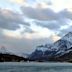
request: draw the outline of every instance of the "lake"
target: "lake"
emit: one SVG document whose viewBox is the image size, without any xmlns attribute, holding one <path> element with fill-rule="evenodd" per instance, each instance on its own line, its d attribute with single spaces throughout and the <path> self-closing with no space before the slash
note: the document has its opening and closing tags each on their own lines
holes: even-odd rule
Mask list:
<svg viewBox="0 0 72 72">
<path fill-rule="evenodd" d="M 40 63 L 42 62 L 38 63 L 40 62 L 26 62 L 28 63 L 24 62 L 2 62 L 4 63 L 0 63 L 0 72 L 72 72 L 72 64 L 70 63 L 52 63 L 46 62 Z"/>
</svg>

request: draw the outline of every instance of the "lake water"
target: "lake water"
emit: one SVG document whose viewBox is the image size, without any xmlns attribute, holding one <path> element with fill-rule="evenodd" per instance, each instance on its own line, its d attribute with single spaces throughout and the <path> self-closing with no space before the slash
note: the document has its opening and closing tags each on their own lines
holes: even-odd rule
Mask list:
<svg viewBox="0 0 72 72">
<path fill-rule="evenodd" d="M 28 63 L 30 62 L 27 63 L 23 62 L 17 63 L 19 62 L 3 62 L 5 63 L 0 63 L 0 72 L 72 72 L 72 64 L 70 63 L 51 63 L 47 62 L 43 63 L 33 62 Z"/>
</svg>

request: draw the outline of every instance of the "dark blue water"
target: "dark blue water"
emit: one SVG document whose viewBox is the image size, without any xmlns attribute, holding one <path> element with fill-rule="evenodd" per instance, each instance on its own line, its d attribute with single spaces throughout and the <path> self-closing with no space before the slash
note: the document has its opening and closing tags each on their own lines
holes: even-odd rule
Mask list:
<svg viewBox="0 0 72 72">
<path fill-rule="evenodd" d="M 28 63 L 22 62 L 21 63 L 15 62 L 8 62 L 4 63 L 0 63 L 0 72 L 72 72 L 72 64 L 70 63 L 47 63 L 49 62 L 45 63 L 32 62 Z"/>
</svg>

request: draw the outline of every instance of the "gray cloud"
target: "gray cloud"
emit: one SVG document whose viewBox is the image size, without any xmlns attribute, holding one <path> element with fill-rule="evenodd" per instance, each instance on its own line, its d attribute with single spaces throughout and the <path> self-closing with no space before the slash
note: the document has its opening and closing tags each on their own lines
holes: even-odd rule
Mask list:
<svg viewBox="0 0 72 72">
<path fill-rule="evenodd" d="M 58 30 L 62 27 L 60 26 L 67 25 L 68 25 L 69 21 L 68 22 L 69 18 L 71 21 L 72 17 L 72 13 L 70 12 L 66 9 L 65 9 L 60 12 L 56 13 L 52 10 L 48 8 L 43 9 L 45 8 L 39 8 L 25 7 L 21 7 L 22 12 L 23 10 L 24 15 L 30 18 L 35 19 L 35 21 L 34 21 L 37 25 L 48 28 L 49 29 L 53 30 L 57 30 L 60 31 Z"/>
<path fill-rule="evenodd" d="M 24 14 L 25 15 L 30 18 L 40 20 L 55 20 L 64 19 L 65 18 L 72 19 L 72 12 L 70 12 L 66 9 L 62 10 L 61 12 L 55 13 L 52 9 L 48 8 L 39 8 L 25 7 L 21 7 L 21 9 Z"/>
<path fill-rule="evenodd" d="M 26 29 L 24 31 L 28 33 L 34 33 L 34 32 L 30 27 L 26 27 Z"/>
<path fill-rule="evenodd" d="M 69 32 L 72 32 L 72 26 L 69 27 L 65 29 L 60 30 L 59 32 L 59 36 L 63 36 Z"/>
<path fill-rule="evenodd" d="M 72 12 L 71 12 L 66 9 L 63 10 L 57 13 L 55 13 L 52 9 L 48 8 L 39 8 L 25 7 L 21 7 L 21 9 L 24 14 L 25 15 L 30 18 L 40 20 L 57 20 L 66 18 L 71 19 L 72 19 Z"/>
<path fill-rule="evenodd" d="M 42 21 L 36 20 L 35 23 L 39 26 L 45 27 L 51 30 L 56 31 L 60 31 L 60 28 L 65 25 L 68 25 L 69 21 L 68 19 L 61 19 L 57 20 L 52 20 L 48 21 L 50 20 L 46 21 Z"/>
<path fill-rule="evenodd" d="M 47 9 L 40 8 L 36 8 L 26 7 L 21 7 L 22 12 L 23 10 L 24 15 L 25 15 L 30 18 L 40 20 L 51 20 L 58 19 L 58 18 L 56 14 L 53 10 L 47 8 Z"/>
<path fill-rule="evenodd" d="M 63 20 L 58 21 L 54 20 L 50 21 L 35 21 L 36 24 L 41 26 L 44 27 L 45 27 L 52 30 L 58 30 L 61 26 L 65 24 L 65 23 L 61 21 Z M 60 24 L 60 22 L 61 22 L 61 23 Z"/>
<path fill-rule="evenodd" d="M 58 14 L 59 17 L 64 18 L 72 19 L 72 12 L 70 12 L 66 9 L 65 9 L 60 12 Z"/>
<path fill-rule="evenodd" d="M 19 24 L 22 24 L 28 26 L 30 25 L 28 23 L 23 21 L 22 15 L 21 15 L 10 10 L 4 9 L 0 9 L 0 28 L 8 29 L 13 30 L 17 29 L 18 27 L 19 29 Z"/>
</svg>

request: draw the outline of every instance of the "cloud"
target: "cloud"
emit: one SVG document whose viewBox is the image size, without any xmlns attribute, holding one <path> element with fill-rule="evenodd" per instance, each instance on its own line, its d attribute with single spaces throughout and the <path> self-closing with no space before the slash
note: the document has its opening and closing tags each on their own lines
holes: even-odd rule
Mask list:
<svg viewBox="0 0 72 72">
<path fill-rule="evenodd" d="M 61 38 L 61 37 L 55 34 L 51 35 L 50 39 L 51 38 L 53 42 L 55 42 Z"/>
<path fill-rule="evenodd" d="M 1 9 L 0 13 L 1 11 L 0 16 L 0 28 L 2 28 L 2 32 L 4 36 L 9 37 L 20 39 L 25 38 L 30 39 L 34 38 L 32 39 L 37 38 L 35 39 L 39 38 L 37 39 L 42 38 L 46 38 L 44 37 L 48 38 L 53 32 L 47 28 L 39 26 L 39 25 L 32 23 L 28 20 L 27 22 L 25 19 L 24 20 L 20 14 L 15 13 L 12 11 L 5 9 Z"/>
<path fill-rule="evenodd" d="M 18 25 L 22 24 L 28 26 L 30 25 L 26 22 L 25 23 L 22 17 L 23 16 L 19 14 L 7 9 L 0 9 L 0 28 L 8 29 L 11 30 L 15 30 L 21 26 Z"/>
<path fill-rule="evenodd" d="M 39 8 L 41 7 L 37 8 L 27 7 L 23 6 L 25 7 L 21 7 L 21 9 L 25 16 L 26 16 L 33 19 L 42 20 L 46 20 L 44 21 L 49 20 L 55 20 L 64 19 L 69 18 L 67 19 L 72 19 L 72 12 L 71 12 L 67 9 L 65 9 L 57 13 L 52 10 L 53 9 L 47 8 Z M 30 13 L 29 14 L 29 12 L 30 12 Z"/>
<path fill-rule="evenodd" d="M 42 2 L 38 3 L 35 3 L 37 4 L 33 7 L 38 8 L 48 8 L 49 7 L 48 3 Z"/>
<path fill-rule="evenodd" d="M 65 9 L 61 11 L 58 13 L 59 16 L 65 18 L 72 19 L 72 12 L 67 9 Z"/>
<path fill-rule="evenodd" d="M 24 25 L 18 25 L 21 27 L 15 30 L 12 30 L 2 29 L 2 34 L 7 37 L 12 37 L 13 38 L 20 39 L 29 37 L 32 33 L 34 33 L 32 29 L 28 27 L 24 27 Z M 26 34 L 27 34 L 27 35 L 26 36 Z"/>
<path fill-rule="evenodd" d="M 23 16 L 12 11 L 5 9 L 1 9 L 0 12 L 1 12 L 0 15 L 0 28 L 3 28 L 3 32 L 5 36 L 7 36 L 15 38 L 20 38 L 18 39 L 25 38 L 31 39 L 34 38 L 45 38 L 45 37 L 47 38 L 51 36 L 51 34 L 58 32 L 59 32 L 63 25 L 65 26 L 66 24 L 68 27 L 69 21 L 67 20 L 71 19 L 71 12 L 70 12 L 67 10 L 66 9 L 58 13 L 56 13 L 52 10 L 48 8 L 37 8 L 27 7 L 23 7 L 23 11 L 25 12 L 26 10 L 26 12 L 28 16 L 26 17 L 29 17 L 34 20 L 31 22 L 33 22 L 32 24 L 29 20 L 27 21 L 21 17 Z M 23 30 L 21 30 L 20 25 L 24 26 L 23 27 Z M 25 16 L 26 14 L 24 12 L 24 14 Z M 69 15 L 70 13 L 70 17 Z"/>
<path fill-rule="evenodd" d="M 71 19 L 68 25 L 65 25 L 61 26 L 60 30 L 59 31 L 59 35 L 62 36 L 63 36 L 69 32 L 72 32 L 72 21 Z"/>
<path fill-rule="evenodd" d="M 65 29 L 68 25 L 69 24 L 69 20 L 71 20 L 72 18 L 72 14 L 71 9 L 72 5 L 71 4 L 71 0 L 67 1 L 63 0 L 57 0 L 53 1 L 55 0 L 49 1 L 44 0 L 38 1 L 37 0 L 35 1 L 30 0 L 32 1 L 30 2 L 31 1 L 26 0 L 26 3 L 30 5 L 29 6 L 25 6 L 25 5 L 21 7 L 21 9 L 24 15 L 27 17 L 36 20 L 33 22 L 39 26 L 41 26 L 49 29 L 54 31 L 55 32 L 59 32 L 60 29 L 63 28 Z M 31 5 L 29 4 L 31 3 Z"/>
<path fill-rule="evenodd" d="M 70 11 L 66 8 L 65 9 L 60 11 L 61 12 L 56 12 L 54 11 L 50 8 L 44 8 L 38 7 L 40 8 L 36 7 L 38 8 L 29 7 L 25 7 L 25 6 L 21 8 L 25 16 L 29 18 L 34 19 L 34 23 L 38 25 L 39 26 L 47 28 L 50 30 L 52 30 L 56 33 L 57 32 L 58 34 L 61 30 L 60 31 L 61 28 L 64 29 L 67 27 L 68 27 L 69 24 L 72 19 L 72 12 Z M 30 12 L 30 13 L 29 14 L 29 12 Z"/>
<path fill-rule="evenodd" d="M 45 27 L 51 30 L 58 30 L 61 26 L 63 24 L 59 24 L 61 23 L 55 20 L 50 20 L 52 21 L 35 21 L 35 23 L 39 26 Z"/>
<path fill-rule="evenodd" d="M 22 5 L 27 1 L 25 0 L 9 0 L 13 3 L 14 3 Z"/>
<path fill-rule="evenodd" d="M 55 12 L 54 13 L 51 9 L 47 8 L 46 9 L 44 8 L 38 8 L 26 7 L 21 7 L 22 10 L 24 14 L 25 15 L 30 18 L 35 19 L 42 20 L 46 20 L 57 19 L 58 18 Z M 30 12 L 30 13 L 29 14 L 29 12 Z"/>
<path fill-rule="evenodd" d="M 45 38 L 49 38 L 54 32 L 50 30 L 47 28 L 42 27 L 37 25 L 31 25 L 31 27 L 27 28 L 26 28 L 22 25 L 20 25 L 20 28 L 16 30 L 12 31 L 14 30 L 9 30 L 3 29 L 2 32 L 4 36 L 9 37 L 15 38 L 18 39 L 26 38 L 27 39 L 39 39 L 42 38 L 40 39 Z"/>
<path fill-rule="evenodd" d="M 50 4 L 51 6 L 51 2 L 49 1 L 37 0 L 10 0 L 11 3 L 14 3 L 19 5 L 20 6 L 26 6 L 30 7 L 28 6 L 32 7 L 36 7 L 47 8 Z"/>
</svg>

